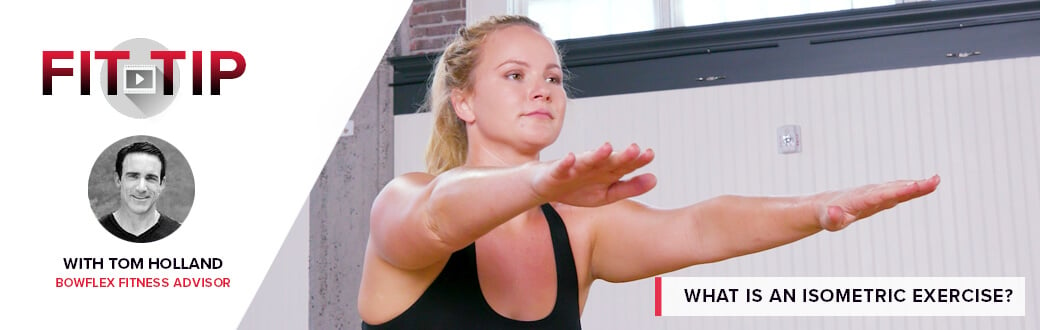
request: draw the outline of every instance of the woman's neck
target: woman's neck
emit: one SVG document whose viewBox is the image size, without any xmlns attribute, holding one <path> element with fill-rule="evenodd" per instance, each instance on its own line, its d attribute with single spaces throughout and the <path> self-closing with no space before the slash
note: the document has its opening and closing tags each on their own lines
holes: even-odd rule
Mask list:
<svg viewBox="0 0 1040 330">
<path fill-rule="evenodd" d="M 472 144 L 471 142 L 467 151 L 467 156 L 465 166 L 476 167 L 498 167 L 517 166 L 529 162 L 539 160 L 539 152 L 529 153 L 523 153 L 508 147 L 493 147 L 482 144 Z"/>
</svg>

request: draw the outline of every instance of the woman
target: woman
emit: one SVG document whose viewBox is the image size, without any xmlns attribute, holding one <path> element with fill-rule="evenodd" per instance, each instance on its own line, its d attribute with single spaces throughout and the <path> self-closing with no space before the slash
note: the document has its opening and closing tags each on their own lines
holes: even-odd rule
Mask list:
<svg viewBox="0 0 1040 330">
<path fill-rule="evenodd" d="M 366 328 L 472 328 L 487 329 L 524 328 L 580 329 L 580 314 L 594 279 L 621 282 L 646 278 L 693 265 L 717 261 L 786 244 L 823 230 L 838 230 L 859 219 L 935 190 L 939 177 L 918 181 L 902 181 L 800 197 L 777 198 L 722 196 L 675 210 L 658 210 L 627 199 L 652 190 L 657 180 L 651 173 L 620 180 L 651 161 L 655 154 L 634 144 L 617 151 L 608 143 L 594 150 L 543 162 L 538 153 L 557 139 L 567 106 L 560 59 L 553 43 L 541 33 L 538 24 L 524 17 L 502 16 L 462 29 L 458 38 L 447 47 L 435 70 L 428 103 L 435 115 L 435 129 L 427 155 L 428 173 L 411 173 L 400 176 L 387 185 L 374 202 L 359 300 L 359 311 Z"/>
</svg>

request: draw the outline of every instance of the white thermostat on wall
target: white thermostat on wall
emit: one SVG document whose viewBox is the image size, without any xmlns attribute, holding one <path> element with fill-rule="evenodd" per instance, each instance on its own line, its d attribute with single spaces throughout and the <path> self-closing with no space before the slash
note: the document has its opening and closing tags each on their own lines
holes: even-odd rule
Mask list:
<svg viewBox="0 0 1040 330">
<path fill-rule="evenodd" d="M 787 125 L 777 128 L 777 141 L 779 153 L 784 154 L 797 153 L 801 152 L 801 145 L 800 126 L 796 125 Z"/>
</svg>

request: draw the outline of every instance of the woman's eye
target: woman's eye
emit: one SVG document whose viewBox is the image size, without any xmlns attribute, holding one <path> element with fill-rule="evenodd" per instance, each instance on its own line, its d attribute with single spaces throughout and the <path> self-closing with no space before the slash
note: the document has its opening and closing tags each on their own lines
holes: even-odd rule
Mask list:
<svg viewBox="0 0 1040 330">
<path fill-rule="evenodd" d="M 511 73 L 506 75 L 507 79 L 514 80 L 520 80 L 522 79 L 522 75 L 518 73 Z"/>
<path fill-rule="evenodd" d="M 561 81 L 559 77 L 548 77 L 547 79 L 546 77 L 546 82 L 548 82 L 552 84 L 559 84 Z"/>
</svg>

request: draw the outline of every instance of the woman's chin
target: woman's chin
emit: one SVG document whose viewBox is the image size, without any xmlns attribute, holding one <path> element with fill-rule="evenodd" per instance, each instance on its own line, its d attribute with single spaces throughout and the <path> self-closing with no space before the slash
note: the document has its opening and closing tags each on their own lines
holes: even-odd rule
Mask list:
<svg viewBox="0 0 1040 330">
<path fill-rule="evenodd" d="M 540 151 L 545 148 L 553 144 L 558 136 L 558 134 L 549 135 L 545 134 L 543 135 L 532 135 L 525 138 L 524 141 L 528 148 L 536 151 Z"/>
</svg>

